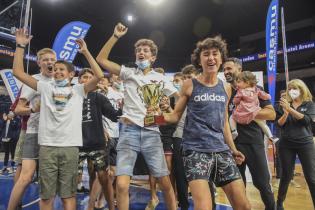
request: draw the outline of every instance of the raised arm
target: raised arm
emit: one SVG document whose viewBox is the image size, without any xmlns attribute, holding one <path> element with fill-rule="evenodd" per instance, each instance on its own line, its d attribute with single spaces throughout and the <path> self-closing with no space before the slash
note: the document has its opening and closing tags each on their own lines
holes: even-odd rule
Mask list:
<svg viewBox="0 0 315 210">
<path fill-rule="evenodd" d="M 25 29 L 17 29 L 16 32 L 16 43 L 17 45 L 16 50 L 14 55 L 13 68 L 13 75 L 23 83 L 35 90 L 37 90 L 37 80 L 35 79 L 31 76 L 24 72 L 24 66 L 23 62 L 24 52 L 26 47 L 29 43 L 32 38 L 32 36 L 28 35 L 27 30 Z"/>
<path fill-rule="evenodd" d="M 84 88 L 86 94 L 87 93 L 96 89 L 97 84 L 101 78 L 103 78 L 104 75 L 101 69 L 89 51 L 85 42 L 83 39 L 77 39 L 76 42 L 79 46 L 79 52 L 84 55 L 88 62 L 95 76 L 88 82 L 84 84 Z"/>
<path fill-rule="evenodd" d="M 104 68 L 110 72 L 114 74 L 119 75 L 120 73 L 121 66 L 116 63 L 109 60 L 108 59 L 109 54 L 111 51 L 113 47 L 120 37 L 121 37 L 127 33 L 128 28 L 123 25 L 120 23 L 118 23 L 115 27 L 113 35 L 110 38 L 105 44 L 101 50 L 96 58 L 97 62 Z"/>
</svg>

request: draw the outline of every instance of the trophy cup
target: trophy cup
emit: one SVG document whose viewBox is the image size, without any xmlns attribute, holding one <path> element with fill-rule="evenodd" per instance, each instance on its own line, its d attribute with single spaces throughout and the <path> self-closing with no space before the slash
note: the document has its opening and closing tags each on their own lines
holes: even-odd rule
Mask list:
<svg viewBox="0 0 315 210">
<path fill-rule="evenodd" d="M 137 90 L 138 93 L 147 110 L 146 116 L 144 118 L 144 126 L 148 126 L 162 124 L 164 123 L 164 118 L 160 111 L 159 104 L 161 99 L 163 95 L 163 91 L 164 85 L 163 81 L 162 81 L 158 83 L 155 81 L 151 81 L 152 82 L 151 84 L 147 84 L 141 87 L 138 87 Z"/>
</svg>

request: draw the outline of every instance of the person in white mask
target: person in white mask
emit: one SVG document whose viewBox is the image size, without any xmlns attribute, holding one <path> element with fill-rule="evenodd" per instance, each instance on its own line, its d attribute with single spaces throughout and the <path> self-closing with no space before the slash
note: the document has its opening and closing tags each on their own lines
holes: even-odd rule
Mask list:
<svg viewBox="0 0 315 210">
<path fill-rule="evenodd" d="M 283 203 L 285 199 L 289 184 L 293 176 L 296 156 L 297 154 L 302 166 L 304 175 L 310 191 L 314 206 L 315 208 L 315 150 L 313 138 L 312 127 L 314 127 L 315 121 L 315 105 L 312 99 L 312 95 L 303 81 L 298 79 L 294 79 L 289 82 L 287 88 L 285 97 L 281 97 L 280 104 L 282 108 L 277 117 L 278 121 L 277 122 L 281 129 L 281 138 L 279 142 L 279 152 L 282 169 L 278 194 L 277 206 L 277 210 L 284 210 Z"/>
</svg>

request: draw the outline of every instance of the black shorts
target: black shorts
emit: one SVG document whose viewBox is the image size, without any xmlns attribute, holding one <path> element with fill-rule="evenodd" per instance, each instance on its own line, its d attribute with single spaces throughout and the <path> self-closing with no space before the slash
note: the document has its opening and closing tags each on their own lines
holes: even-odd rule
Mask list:
<svg viewBox="0 0 315 210">
<path fill-rule="evenodd" d="M 161 140 L 163 145 L 164 154 L 167 155 L 172 155 L 173 153 L 173 137 L 167 136 L 161 136 Z"/>
<path fill-rule="evenodd" d="M 241 178 L 241 176 L 237 166 L 232 155 L 230 151 L 215 152 L 211 153 L 206 153 L 189 150 L 183 152 L 183 156 L 184 164 L 187 180 L 188 182 L 199 179 L 203 179 L 208 181 L 212 181 L 217 185 L 215 186 L 221 187 L 233 181 Z"/>
</svg>

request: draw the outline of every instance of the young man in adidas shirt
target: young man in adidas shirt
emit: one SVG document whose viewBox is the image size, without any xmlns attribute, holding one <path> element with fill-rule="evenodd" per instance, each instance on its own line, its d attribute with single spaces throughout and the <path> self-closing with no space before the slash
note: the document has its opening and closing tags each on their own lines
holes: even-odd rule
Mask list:
<svg viewBox="0 0 315 210">
<path fill-rule="evenodd" d="M 152 126 L 144 127 L 144 120 L 147 110 L 137 90 L 147 84 L 159 83 L 164 85 L 163 91 L 166 96 L 179 95 L 171 82 L 161 74 L 154 71 L 151 66 L 156 59 L 157 53 L 157 47 L 152 40 L 142 39 L 137 41 L 135 45 L 135 52 L 137 68 L 130 68 L 117 64 L 107 59 L 112 48 L 119 38 L 126 34 L 127 28 L 119 22 L 116 26 L 113 34 L 110 39 L 106 42 L 96 59 L 102 67 L 110 71 L 111 73 L 119 75 L 123 81 L 125 90 L 124 93 L 124 101 L 122 121 L 123 122 L 117 147 L 117 167 L 116 171 L 117 179 L 116 187 L 118 206 L 119 210 L 127 210 L 129 207 L 129 190 L 130 178 L 133 174 L 133 170 L 138 152 L 142 153 L 150 170 L 150 174 L 157 178 L 164 194 L 166 205 L 169 210 L 176 210 L 176 205 L 175 196 L 170 182 L 169 175 L 164 155 L 163 147 L 160 138 L 160 134 L 157 126 Z"/>
<path fill-rule="evenodd" d="M 21 93 L 15 112 L 16 113 L 23 116 L 30 116 L 27 122 L 27 128 L 25 136 L 25 140 L 20 139 L 22 145 L 21 150 L 22 168 L 18 179 L 12 190 L 8 206 L 8 210 L 15 210 L 21 201 L 25 190 L 31 182 L 36 169 L 38 158 L 39 151 L 38 138 L 39 116 L 40 94 L 36 91 L 26 85 L 23 85 Z M 52 82 L 54 74 L 53 66 L 56 61 L 56 54 L 51 48 L 45 48 L 38 51 L 37 56 L 37 63 L 40 68 L 40 73 L 32 76 L 37 80 L 44 82 Z"/>
<path fill-rule="evenodd" d="M 84 41 L 81 39 L 75 40 L 80 48 L 79 50 L 87 59 L 96 76 L 86 84 L 80 84 L 71 86 L 71 80 L 74 75 L 74 69 L 73 65 L 65 61 L 57 61 L 54 65 L 54 81 L 50 83 L 45 83 L 37 80 L 24 72 L 23 59 L 24 51 L 26 46 L 30 41 L 32 36 L 28 35 L 26 29 L 18 29 L 16 32 L 16 40 L 17 46 L 14 58 L 13 67 L 14 76 L 27 85 L 41 94 L 41 100 L 38 139 L 40 147 L 39 157 L 40 183 L 40 208 L 44 210 L 53 209 L 53 203 L 56 193 L 62 198 L 64 209 L 71 209 L 72 210 L 76 208 L 76 183 L 78 168 L 78 147 L 82 145 L 82 105 L 87 93 L 95 89 L 98 81 L 103 77 L 102 71 L 88 50 Z"/>
<path fill-rule="evenodd" d="M 227 109 L 228 103 L 231 93 L 231 86 L 218 79 L 217 75 L 223 61 L 226 57 L 227 49 L 226 43 L 219 37 L 207 38 L 202 41 L 198 42 L 196 48 L 191 57 L 192 63 L 197 69 L 201 68 L 202 72 L 197 78 L 186 80 L 183 85 L 180 97 L 176 104 L 174 111 L 170 114 L 164 114 L 166 122 L 175 123 L 179 121 L 187 105 L 187 113 L 184 127 L 182 144 L 183 148 L 183 157 L 186 176 L 192 195 L 195 209 L 212 210 L 211 196 L 208 184 L 209 180 L 213 181 L 216 185 L 222 187 L 226 194 L 233 208 L 233 209 L 244 210 L 250 209 L 250 205 L 246 196 L 244 183 L 242 182 L 240 173 L 233 158 L 234 157 L 239 164 L 244 160 L 244 156 L 236 148 L 233 141 L 228 121 L 228 114 Z M 199 101 L 204 95 L 209 96 Z"/>
</svg>

